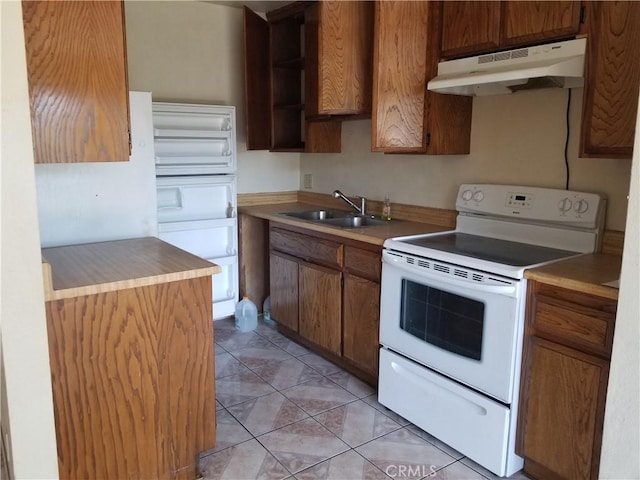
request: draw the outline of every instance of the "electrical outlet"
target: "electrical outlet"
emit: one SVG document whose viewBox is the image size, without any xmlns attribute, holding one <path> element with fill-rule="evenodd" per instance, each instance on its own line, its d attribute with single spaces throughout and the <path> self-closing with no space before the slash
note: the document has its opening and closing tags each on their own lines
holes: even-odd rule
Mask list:
<svg viewBox="0 0 640 480">
<path fill-rule="evenodd" d="M 303 177 L 303 183 L 304 189 L 312 189 L 313 187 L 313 178 L 312 174 L 308 173 L 310 174 L 304 174 Z"/>
</svg>

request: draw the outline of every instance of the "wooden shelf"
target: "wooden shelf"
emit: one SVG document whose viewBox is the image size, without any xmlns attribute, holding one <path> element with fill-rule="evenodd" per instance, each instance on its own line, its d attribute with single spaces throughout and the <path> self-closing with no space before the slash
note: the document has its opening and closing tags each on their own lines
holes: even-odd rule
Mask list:
<svg viewBox="0 0 640 480">
<path fill-rule="evenodd" d="M 287 59 L 273 62 L 273 68 L 281 68 L 286 69 L 303 70 L 304 68 L 305 61 L 304 57 L 299 57 L 295 58 Z"/>
<path fill-rule="evenodd" d="M 297 110 L 301 111 L 305 109 L 305 104 L 303 103 L 297 103 L 293 104 L 284 104 L 274 105 L 273 108 L 275 110 Z"/>
</svg>

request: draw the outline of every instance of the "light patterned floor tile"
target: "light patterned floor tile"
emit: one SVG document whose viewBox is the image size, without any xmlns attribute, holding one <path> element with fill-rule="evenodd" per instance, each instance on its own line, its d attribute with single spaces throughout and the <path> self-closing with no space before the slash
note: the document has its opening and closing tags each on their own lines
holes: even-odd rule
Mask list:
<svg viewBox="0 0 640 480">
<path fill-rule="evenodd" d="M 214 350 L 215 356 L 216 356 L 223 354 L 228 352 L 221 346 L 216 342 L 215 344 L 214 342 Z"/>
<path fill-rule="evenodd" d="M 255 330 L 256 333 L 268 339 L 275 338 L 280 338 L 285 336 L 278 332 L 276 325 L 269 325 L 265 324 L 262 320 L 259 320 L 258 324 Z"/>
<path fill-rule="evenodd" d="M 493 480 L 501 479 L 505 478 L 505 477 L 500 477 L 494 474 L 490 471 L 472 460 L 464 456 L 459 462 L 463 464 L 487 478 Z M 513 480 L 527 480 L 530 478 L 521 471 L 515 473 L 509 477 L 506 477 L 507 478 Z"/>
<path fill-rule="evenodd" d="M 208 455 L 249 440 L 252 436 L 230 413 L 223 409 L 216 411 L 216 443 L 214 448 L 202 453 L 202 455 Z"/>
<path fill-rule="evenodd" d="M 354 480 L 358 479 L 367 480 L 390 480 L 388 476 L 353 450 L 350 450 L 314 466 L 299 472 L 295 477 L 299 480 Z"/>
<path fill-rule="evenodd" d="M 456 460 L 436 447 L 410 432 L 407 428 L 402 428 L 370 442 L 357 448 L 355 450 L 387 474 L 393 477 L 397 477 L 418 479 L 430 474 L 452 463 Z M 400 472 L 404 468 L 404 474 Z"/>
<path fill-rule="evenodd" d="M 216 399 L 215 403 L 216 405 L 216 411 L 220 410 L 224 408 L 222 404 L 220 404 L 220 402 Z"/>
<path fill-rule="evenodd" d="M 323 375 L 326 375 L 337 372 L 342 371 L 342 369 L 336 365 L 313 353 L 308 354 L 297 357 L 300 360 L 313 368 Z"/>
<path fill-rule="evenodd" d="M 313 417 L 320 423 L 352 447 L 356 447 L 371 440 L 401 428 L 401 426 L 388 417 L 362 401 L 359 400 L 322 413 Z"/>
<path fill-rule="evenodd" d="M 341 371 L 327 375 L 328 378 L 359 398 L 369 396 L 375 393 L 375 390 L 369 385 L 345 371 Z"/>
<path fill-rule="evenodd" d="M 368 397 L 364 397 L 362 400 L 370 405 L 377 410 L 384 414 L 388 416 L 397 423 L 403 426 L 406 426 L 412 423 L 384 406 L 377 401 L 377 395 L 375 394 Z"/>
<path fill-rule="evenodd" d="M 268 347 L 272 345 L 267 339 L 253 332 L 241 332 L 237 330 L 232 331 L 223 331 L 217 338 L 217 343 L 221 345 L 226 351 L 231 352 L 249 347 Z"/>
<path fill-rule="evenodd" d="M 358 398 L 348 392 L 338 385 L 326 378 L 321 378 L 316 380 L 312 380 L 281 391 L 288 398 L 312 416 L 322 412 L 355 400 Z"/>
<path fill-rule="evenodd" d="M 284 336 L 276 337 L 268 338 L 271 342 L 288 353 L 296 357 L 307 354 L 312 353 L 308 349 L 304 347 Z"/>
<path fill-rule="evenodd" d="M 232 355 L 250 368 L 256 368 L 261 366 L 274 364 L 293 358 L 293 357 L 281 349 L 267 342 L 267 344 L 259 347 L 254 346 L 233 351 Z"/>
<path fill-rule="evenodd" d="M 459 452 L 435 437 L 427 432 L 412 424 L 406 427 L 414 434 L 419 436 L 430 443 L 434 444 L 434 445 L 453 457 L 458 460 L 465 456 Z"/>
<path fill-rule="evenodd" d="M 217 379 L 216 380 L 216 399 L 225 407 L 244 402 L 275 391 L 271 386 L 251 371 L 247 371 Z"/>
<path fill-rule="evenodd" d="M 273 364 L 259 366 L 252 368 L 254 372 L 277 389 L 281 390 L 312 380 L 318 379 L 323 376 L 318 372 L 304 363 L 292 357 L 291 359 Z"/>
<path fill-rule="evenodd" d="M 249 370 L 242 363 L 230 354 L 231 353 L 226 352 L 215 357 L 215 378 L 217 379 L 243 372 Z"/>
<path fill-rule="evenodd" d="M 279 480 L 290 477 L 290 474 L 255 438 L 200 459 L 199 466 L 200 472 L 204 480 Z"/>
<path fill-rule="evenodd" d="M 257 438 L 292 474 L 316 464 L 345 451 L 349 450 L 348 446 L 324 427 L 310 417 L 301 421 L 263 435 Z"/>
<path fill-rule="evenodd" d="M 274 393 L 232 406 L 228 408 L 229 412 L 251 433 L 256 436 L 275 430 L 308 417 L 306 413 L 279 392 Z"/>
<path fill-rule="evenodd" d="M 486 480 L 486 477 L 468 467 L 460 462 L 455 462 L 429 476 L 428 479 L 439 480 Z"/>
</svg>

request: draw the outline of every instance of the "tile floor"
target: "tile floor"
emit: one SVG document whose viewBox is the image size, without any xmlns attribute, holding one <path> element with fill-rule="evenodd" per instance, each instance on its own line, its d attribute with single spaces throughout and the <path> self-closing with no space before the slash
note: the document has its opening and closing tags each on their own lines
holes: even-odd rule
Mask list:
<svg viewBox="0 0 640 480">
<path fill-rule="evenodd" d="M 378 403 L 374 389 L 338 367 L 283 336 L 275 328 L 260 322 L 255 331 L 243 333 L 236 330 L 232 318 L 215 322 L 216 355 L 215 359 L 216 381 L 217 441 L 215 448 L 202 453 L 199 466 L 202 478 L 238 480 L 248 479 L 335 480 L 419 479 L 462 480 L 497 478 L 486 470 Z M 523 474 L 516 474 L 512 478 L 527 479 Z"/>
</svg>

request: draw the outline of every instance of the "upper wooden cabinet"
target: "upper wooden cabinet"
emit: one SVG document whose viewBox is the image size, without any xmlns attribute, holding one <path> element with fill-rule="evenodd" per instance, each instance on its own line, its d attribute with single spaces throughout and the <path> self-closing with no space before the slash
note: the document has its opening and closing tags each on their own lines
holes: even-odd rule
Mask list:
<svg viewBox="0 0 640 480">
<path fill-rule="evenodd" d="M 331 116 L 370 114 L 371 109 L 371 53 L 373 10 L 373 2 L 347 1 L 324 1 L 320 2 L 297 2 L 268 13 L 266 21 L 245 7 L 245 65 L 247 116 L 247 148 L 280 151 L 339 152 L 341 147 L 341 123 Z"/>
<path fill-rule="evenodd" d="M 631 158 L 633 149 L 640 78 L 640 2 L 603 2 L 585 2 L 585 32 L 588 37 L 580 148 L 580 157 Z"/>
<path fill-rule="evenodd" d="M 35 163 L 128 161 L 130 153 L 130 129 L 123 1 L 26 1 L 22 3 L 30 100 Z"/>
<path fill-rule="evenodd" d="M 559 2 L 539 1 L 463 1 L 459 2 L 444 2 L 443 11 L 443 26 L 441 42 L 442 49 L 441 56 L 446 58 L 469 55 L 570 37 L 577 34 L 580 26 L 580 2 L 570 1 Z"/>
<path fill-rule="evenodd" d="M 442 20 L 442 2 L 409 2 L 383 1 L 375 4 L 373 78 L 372 136 L 372 151 L 392 153 L 462 154 L 469 153 L 472 99 L 468 97 L 438 94 L 426 90 L 426 84 L 437 74 L 437 66 L 440 55 L 440 43 Z"/>
</svg>

